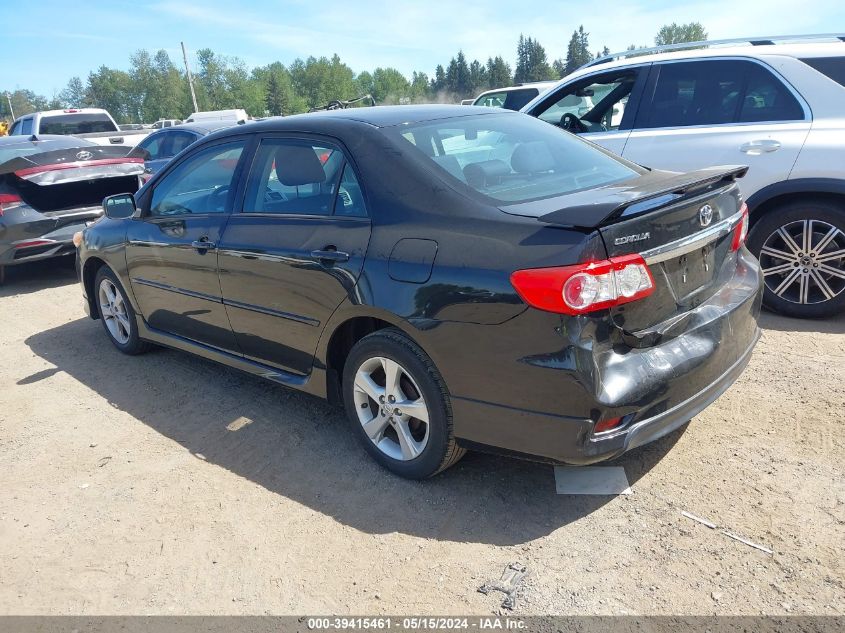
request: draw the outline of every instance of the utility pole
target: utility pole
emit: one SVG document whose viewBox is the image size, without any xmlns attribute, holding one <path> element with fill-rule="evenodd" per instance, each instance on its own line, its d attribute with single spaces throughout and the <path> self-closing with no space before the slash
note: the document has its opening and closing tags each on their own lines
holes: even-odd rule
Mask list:
<svg viewBox="0 0 845 633">
<path fill-rule="evenodd" d="M 6 92 L 6 96 L 12 120 L 16 119 L 15 118 L 14 110 L 13 109 L 11 99 L 11 94 L 8 92 Z"/>
<path fill-rule="evenodd" d="M 194 108 L 194 112 L 198 112 L 199 110 L 195 93 L 191 72 L 188 63 L 184 42 L 181 42 L 181 44 L 186 72 L 192 99 L 193 106 Z"/>
</svg>

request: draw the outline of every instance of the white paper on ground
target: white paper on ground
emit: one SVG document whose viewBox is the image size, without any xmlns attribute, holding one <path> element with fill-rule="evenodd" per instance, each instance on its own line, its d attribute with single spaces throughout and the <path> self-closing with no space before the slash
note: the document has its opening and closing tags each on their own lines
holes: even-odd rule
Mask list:
<svg viewBox="0 0 845 633">
<path fill-rule="evenodd" d="M 554 469 L 557 494 L 588 495 L 626 495 L 632 492 L 623 467 L 601 466 L 555 466 Z"/>
</svg>

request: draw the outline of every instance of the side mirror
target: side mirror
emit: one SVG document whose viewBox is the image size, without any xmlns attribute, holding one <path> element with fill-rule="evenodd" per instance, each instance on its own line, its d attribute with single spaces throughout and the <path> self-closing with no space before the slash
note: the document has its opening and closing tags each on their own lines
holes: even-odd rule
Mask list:
<svg viewBox="0 0 845 633">
<path fill-rule="evenodd" d="M 118 194 L 110 196 L 104 199 L 102 205 L 105 216 L 111 219 L 125 219 L 133 216 L 136 211 L 136 206 L 133 194 L 126 193 L 124 194 Z"/>
</svg>

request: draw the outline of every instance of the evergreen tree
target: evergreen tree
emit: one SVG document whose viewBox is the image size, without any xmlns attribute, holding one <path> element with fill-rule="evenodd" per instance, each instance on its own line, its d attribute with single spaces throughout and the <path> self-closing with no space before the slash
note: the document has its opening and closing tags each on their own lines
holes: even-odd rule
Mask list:
<svg viewBox="0 0 845 633">
<path fill-rule="evenodd" d="M 504 60 L 500 55 L 493 58 L 488 58 L 487 64 L 488 88 L 494 89 L 508 86 L 513 83 L 513 79 L 510 66 Z"/>
<path fill-rule="evenodd" d="M 574 31 L 570 40 L 567 51 L 567 56 L 563 75 L 567 75 L 592 60 L 592 56 L 589 50 L 588 35 L 584 30 L 583 24 L 578 29 Z"/>
</svg>

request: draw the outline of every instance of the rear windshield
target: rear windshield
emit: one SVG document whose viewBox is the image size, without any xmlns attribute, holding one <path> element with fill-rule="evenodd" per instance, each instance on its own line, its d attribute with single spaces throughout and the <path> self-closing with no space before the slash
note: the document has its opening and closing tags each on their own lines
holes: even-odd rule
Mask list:
<svg viewBox="0 0 845 633">
<path fill-rule="evenodd" d="M 387 134 L 395 134 L 418 150 L 442 176 L 456 180 L 499 204 L 519 203 L 562 195 L 576 191 L 610 184 L 639 176 L 634 168 L 567 132 L 529 116 L 513 114 L 494 114 L 462 117 L 387 129 Z"/>
<path fill-rule="evenodd" d="M 838 57 L 812 58 L 802 59 L 801 61 L 845 87 L 845 57 Z"/>
<path fill-rule="evenodd" d="M 117 131 L 113 123 L 105 113 L 78 113 L 47 116 L 41 118 L 39 133 L 63 135 Z"/>
<path fill-rule="evenodd" d="M 17 157 L 29 156 L 45 152 L 64 149 L 70 149 L 87 146 L 96 144 L 83 139 L 74 138 L 60 139 L 33 141 L 28 140 L 10 144 L 0 144 L 0 164 Z"/>
</svg>

